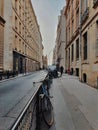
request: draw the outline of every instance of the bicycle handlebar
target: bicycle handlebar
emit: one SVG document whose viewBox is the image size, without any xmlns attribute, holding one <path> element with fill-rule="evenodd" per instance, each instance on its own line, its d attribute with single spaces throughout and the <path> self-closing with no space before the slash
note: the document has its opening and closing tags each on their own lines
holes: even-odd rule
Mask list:
<svg viewBox="0 0 98 130">
<path fill-rule="evenodd" d="M 38 82 L 33 82 L 33 84 L 38 83 L 42 83 L 46 82 L 49 78 L 48 75 L 49 77 L 49 73 L 48 73 L 44 80 L 36 81 Z"/>
</svg>

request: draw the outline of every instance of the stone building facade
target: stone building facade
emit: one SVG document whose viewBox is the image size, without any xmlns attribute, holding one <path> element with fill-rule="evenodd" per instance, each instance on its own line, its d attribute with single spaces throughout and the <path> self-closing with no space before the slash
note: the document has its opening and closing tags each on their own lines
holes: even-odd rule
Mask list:
<svg viewBox="0 0 98 130">
<path fill-rule="evenodd" d="M 5 25 L 4 15 L 3 11 L 4 11 L 3 7 L 4 1 L 0 0 L 0 71 L 3 71 L 3 61 L 4 47 L 4 23 Z"/>
<path fill-rule="evenodd" d="M 4 0 L 4 17 L 6 21 L 4 33 L 4 60 L 3 65 L 4 63 L 3 69 L 5 70 L 14 71 L 18 71 L 18 73 L 25 73 L 37 70 L 39 69 L 42 61 L 42 56 L 43 50 L 42 39 L 39 26 L 37 20 L 34 10 L 32 5 L 31 0 L 12 0 L 14 1 L 8 0 Z"/>
<path fill-rule="evenodd" d="M 80 80 L 86 82 L 86 83 L 92 85 L 90 86 L 98 87 L 98 0 L 67 0 L 66 3 L 65 15 L 66 17 L 66 38 L 67 36 L 66 43 L 66 48 L 65 46 L 66 55 L 67 71 L 70 72 L 75 75 L 79 76 Z"/>
<path fill-rule="evenodd" d="M 53 53 L 52 64 L 56 64 L 57 62 L 57 45 L 55 43 L 55 46 L 53 50 Z"/>
<path fill-rule="evenodd" d="M 59 66 L 57 67 L 63 66 L 65 71 L 65 35 L 66 37 L 65 32 L 65 24 L 66 26 L 65 21 L 65 17 L 64 13 L 65 11 L 65 7 L 61 10 L 61 14 L 58 18 L 57 34 L 56 41 L 56 45 L 54 50 L 55 50 L 57 57 L 56 55 L 57 60 L 56 58 L 56 64 Z"/>
<path fill-rule="evenodd" d="M 71 71 L 72 75 L 73 73 L 78 76 L 79 76 L 80 68 L 81 65 L 79 51 L 79 24 L 80 12 L 79 14 L 80 10 L 80 0 L 67 0 L 66 3 L 65 15 L 66 17 L 66 44 L 65 48 L 66 58 L 66 70 L 69 74 Z"/>
<path fill-rule="evenodd" d="M 43 58 L 43 69 L 46 69 L 48 65 L 48 62 L 47 55 L 45 56 L 43 56 L 42 60 Z"/>
</svg>

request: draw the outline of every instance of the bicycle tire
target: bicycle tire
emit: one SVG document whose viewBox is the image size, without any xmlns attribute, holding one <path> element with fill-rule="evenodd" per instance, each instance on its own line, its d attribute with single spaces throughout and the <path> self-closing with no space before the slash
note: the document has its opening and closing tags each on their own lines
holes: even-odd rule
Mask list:
<svg viewBox="0 0 98 130">
<path fill-rule="evenodd" d="M 54 121 L 53 108 L 53 107 L 49 98 L 45 96 L 43 97 L 42 108 L 42 112 L 43 118 L 45 122 L 49 127 L 52 126 L 52 125 Z"/>
</svg>

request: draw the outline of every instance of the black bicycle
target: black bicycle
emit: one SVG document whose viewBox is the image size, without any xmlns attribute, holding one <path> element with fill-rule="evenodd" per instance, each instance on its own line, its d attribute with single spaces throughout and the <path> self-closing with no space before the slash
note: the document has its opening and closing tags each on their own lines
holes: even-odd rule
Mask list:
<svg viewBox="0 0 98 130">
<path fill-rule="evenodd" d="M 40 118 L 44 118 L 43 119 L 47 126 L 48 125 L 50 127 L 51 127 L 54 121 L 53 108 L 52 104 L 50 100 L 51 97 L 49 93 L 49 87 L 51 86 L 48 86 L 50 81 L 46 78 L 44 81 L 39 81 L 43 83 L 42 84 L 40 88 L 38 99 L 38 112 L 40 122 L 42 119 Z"/>
</svg>

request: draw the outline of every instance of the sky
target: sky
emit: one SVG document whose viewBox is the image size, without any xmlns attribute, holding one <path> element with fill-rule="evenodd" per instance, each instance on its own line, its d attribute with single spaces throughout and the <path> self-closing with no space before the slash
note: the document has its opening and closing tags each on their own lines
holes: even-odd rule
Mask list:
<svg viewBox="0 0 98 130">
<path fill-rule="evenodd" d="M 60 15 L 60 11 L 62 10 L 65 5 L 65 1 L 67 0 L 31 0 L 32 2 L 33 7 L 35 12 L 36 18 L 37 16 L 37 21 L 40 27 L 40 30 L 42 37 L 43 42 L 42 43 L 44 47 L 44 55 L 47 55 L 48 60 L 48 64 L 51 64 L 52 62 L 53 49 L 55 45 L 56 37 L 56 33 L 58 21 L 58 16 Z"/>
</svg>

